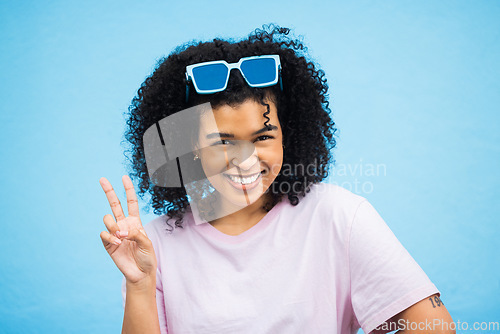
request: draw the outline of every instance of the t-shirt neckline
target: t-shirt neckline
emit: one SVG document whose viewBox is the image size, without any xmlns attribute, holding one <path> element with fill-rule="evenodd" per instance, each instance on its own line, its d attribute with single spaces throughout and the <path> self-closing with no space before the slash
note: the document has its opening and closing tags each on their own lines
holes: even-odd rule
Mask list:
<svg viewBox="0 0 500 334">
<path fill-rule="evenodd" d="M 265 229 L 279 212 L 284 204 L 285 206 L 285 201 L 281 200 L 258 222 L 253 226 L 247 230 L 240 234 L 236 235 L 232 235 L 226 234 L 220 231 L 209 223 L 205 223 L 197 225 L 194 222 L 195 218 L 194 216 L 195 212 L 191 211 L 192 217 L 192 224 L 194 228 L 199 230 L 203 234 L 223 242 L 227 243 L 236 244 L 241 243 L 249 239 L 261 231 Z"/>
</svg>

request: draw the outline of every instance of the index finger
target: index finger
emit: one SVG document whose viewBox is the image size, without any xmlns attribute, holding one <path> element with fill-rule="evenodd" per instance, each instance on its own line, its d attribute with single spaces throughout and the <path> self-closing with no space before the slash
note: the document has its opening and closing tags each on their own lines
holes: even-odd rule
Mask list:
<svg viewBox="0 0 500 334">
<path fill-rule="evenodd" d="M 138 202 L 133 184 L 129 176 L 125 174 L 122 178 L 122 179 L 126 193 L 127 201 L 128 212 L 129 216 L 139 217 L 139 211 Z"/>
<path fill-rule="evenodd" d="M 101 185 L 101 186 L 105 193 L 116 221 L 120 221 L 126 218 L 125 217 L 125 216 L 120 202 L 113 188 L 110 183 L 106 178 L 102 177 L 99 181 Z"/>
</svg>

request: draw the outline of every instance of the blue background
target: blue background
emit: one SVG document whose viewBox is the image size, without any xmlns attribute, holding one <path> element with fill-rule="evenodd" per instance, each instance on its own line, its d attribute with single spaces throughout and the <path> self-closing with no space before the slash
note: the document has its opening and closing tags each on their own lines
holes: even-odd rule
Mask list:
<svg viewBox="0 0 500 334">
<path fill-rule="evenodd" d="M 337 167 L 327 182 L 340 184 L 368 198 L 438 288 L 455 321 L 500 321 L 500 253 L 498 249 L 500 177 L 500 109 L 500 1 L 358 1 L 325 3 L 317 1 L 255 1 L 238 4 L 232 1 L 120 1 L 3 1 L 0 5 L 1 60 L 0 109 L 2 224 L 0 234 L 0 332 L 50 333 L 103 333 L 120 331 L 123 313 L 120 289 L 122 276 L 102 246 L 99 234 L 104 228 L 102 217 L 111 211 L 97 180 L 105 175 L 125 199 L 120 177 L 125 173 L 122 141 L 125 122 L 123 115 L 144 78 L 151 73 L 157 60 L 180 44 L 192 40 L 208 40 L 214 37 L 243 37 L 263 24 L 273 22 L 293 28 L 297 35 L 302 35 L 313 60 L 325 70 L 330 87 L 331 107 L 340 132 L 336 153 Z M 368 172 L 370 165 L 383 166 L 374 176 Z M 154 215 L 143 213 L 143 223 L 150 221 Z"/>
</svg>

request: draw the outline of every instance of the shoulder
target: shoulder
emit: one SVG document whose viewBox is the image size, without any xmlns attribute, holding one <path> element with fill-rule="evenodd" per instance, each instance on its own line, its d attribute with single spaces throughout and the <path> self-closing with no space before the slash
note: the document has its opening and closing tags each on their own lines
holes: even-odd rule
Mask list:
<svg viewBox="0 0 500 334">
<path fill-rule="evenodd" d="M 355 194 L 337 185 L 324 183 L 318 183 L 311 186 L 310 190 L 305 196 L 300 198 L 299 202 L 295 207 L 288 203 L 283 204 L 283 208 L 280 214 L 281 218 L 288 221 L 292 220 L 294 221 L 305 222 L 309 229 L 317 229 L 318 233 L 329 234 L 329 231 L 335 234 L 340 239 L 346 240 L 358 209 L 362 203 L 367 200 L 363 197 Z"/>
<path fill-rule="evenodd" d="M 167 215 L 161 215 L 151 220 L 144 225 L 144 229 L 148 237 L 154 244 L 162 240 L 164 235 L 168 235 L 171 229 L 167 223 L 168 217 Z M 173 224 L 171 221 L 170 224 L 173 228 Z"/>
<path fill-rule="evenodd" d="M 338 214 L 342 213 L 353 217 L 359 205 L 367 200 L 364 197 L 357 195 L 346 189 L 337 185 L 320 182 L 311 186 L 310 191 L 301 201 L 303 201 L 304 205 L 318 210 L 332 212 Z"/>
</svg>

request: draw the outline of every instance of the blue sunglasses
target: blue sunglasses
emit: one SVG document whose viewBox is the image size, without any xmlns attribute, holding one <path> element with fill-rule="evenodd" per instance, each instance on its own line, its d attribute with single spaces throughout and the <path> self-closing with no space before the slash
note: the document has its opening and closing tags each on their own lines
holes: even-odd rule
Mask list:
<svg viewBox="0 0 500 334">
<path fill-rule="evenodd" d="M 223 60 L 205 62 L 186 66 L 186 102 L 188 101 L 189 91 L 189 83 L 193 83 L 195 89 L 198 94 L 211 94 L 225 90 L 227 87 L 231 69 L 238 69 L 250 87 L 266 87 L 274 85 L 279 82 L 281 90 L 283 90 L 281 79 L 281 65 L 279 55 L 262 55 L 242 58 L 236 63 L 230 64 Z"/>
</svg>

